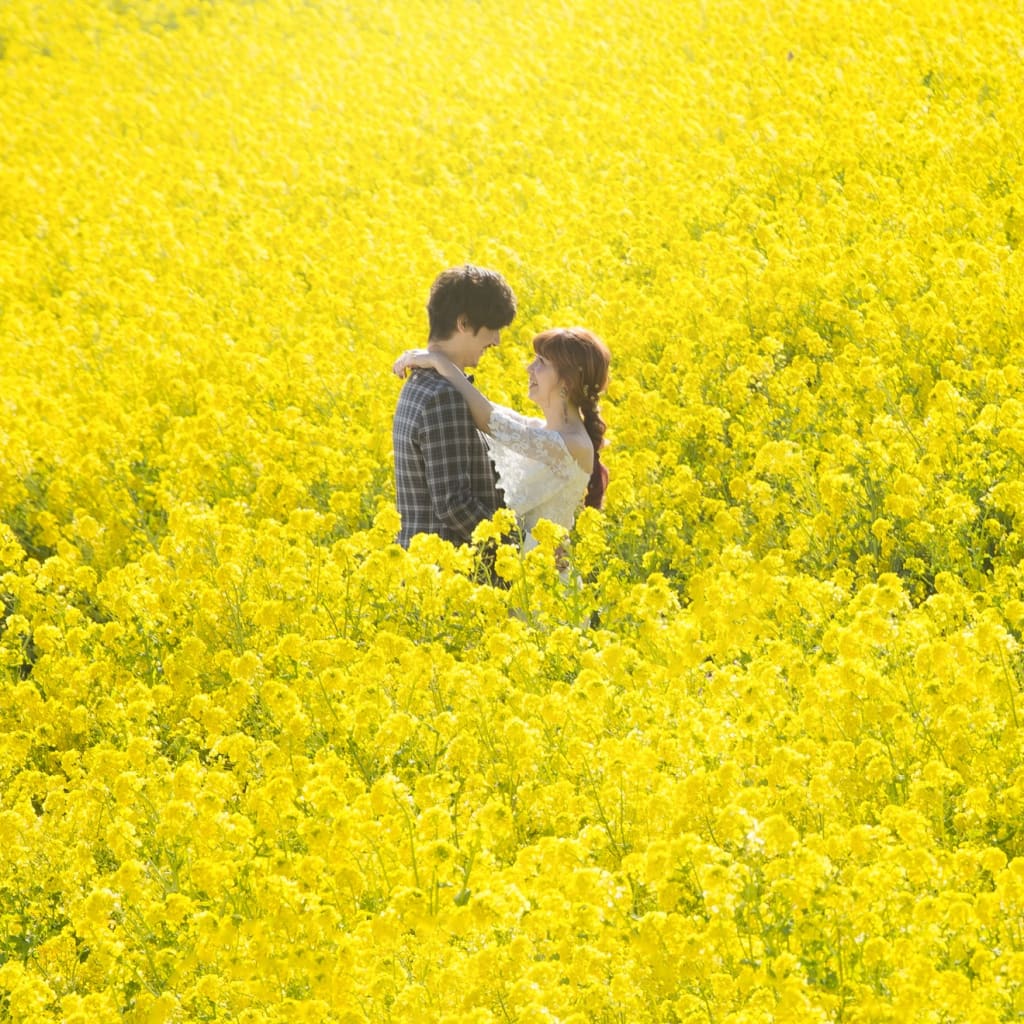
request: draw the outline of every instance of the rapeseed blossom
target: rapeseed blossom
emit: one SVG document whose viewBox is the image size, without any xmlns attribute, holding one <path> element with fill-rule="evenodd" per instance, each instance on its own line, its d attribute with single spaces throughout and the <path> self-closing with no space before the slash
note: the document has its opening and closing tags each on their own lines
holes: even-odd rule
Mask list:
<svg viewBox="0 0 1024 1024">
<path fill-rule="evenodd" d="M 1016 5 L 908 0 L 672 4 L 280 0 L 11 0 L 0 7 L 0 399 L 0 1017 L 24 1024 L 59 1022 L 503 1022 L 1010 1021 L 1024 1014 L 1023 550 L 1023 47 Z M 470 260 L 502 269 L 520 297 L 519 315 L 476 378 L 496 400 L 524 409 L 528 339 L 553 323 L 587 323 L 612 347 L 605 509 L 583 511 L 570 537 L 542 523 L 532 553 L 503 542 L 512 520 L 501 513 L 460 550 L 431 536 L 398 548 L 390 449 L 394 354 L 424 340 L 425 287 L 441 267 Z M 500 587 L 481 582 L 480 549 L 491 543 Z"/>
</svg>

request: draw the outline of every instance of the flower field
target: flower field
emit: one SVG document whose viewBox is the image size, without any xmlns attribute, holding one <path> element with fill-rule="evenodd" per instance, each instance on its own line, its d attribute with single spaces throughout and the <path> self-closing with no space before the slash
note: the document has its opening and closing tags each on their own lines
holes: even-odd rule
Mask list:
<svg viewBox="0 0 1024 1024">
<path fill-rule="evenodd" d="M 246 1024 L 762 1024 L 768 1022 L 987 1024 L 1024 1019 L 1024 7 L 1020 0 L 656 0 L 7 0 L 0 10 L 0 1019 L 24 1024 L 239 1022 Z M 519 315 L 476 374 L 492 398 L 524 410 L 530 337 L 550 325 L 584 323 L 611 347 L 607 504 L 577 522 L 568 583 L 556 570 L 554 527 L 530 555 L 498 551 L 507 589 L 477 584 L 474 551 L 425 537 L 398 549 L 391 456 L 394 355 L 425 340 L 427 287 L 441 268 L 468 260 L 503 271 L 519 297 Z"/>
</svg>

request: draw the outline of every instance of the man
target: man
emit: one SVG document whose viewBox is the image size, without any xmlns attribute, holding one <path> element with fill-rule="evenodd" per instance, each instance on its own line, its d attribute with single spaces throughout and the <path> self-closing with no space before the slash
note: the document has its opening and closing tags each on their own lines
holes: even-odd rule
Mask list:
<svg viewBox="0 0 1024 1024">
<path fill-rule="evenodd" d="M 473 529 L 503 505 L 484 438 L 476 428 L 465 403 L 453 386 L 433 370 L 415 369 L 402 388 L 393 421 L 396 497 L 402 525 L 397 542 L 406 547 L 416 533 L 434 533 L 456 545 L 470 542 Z M 483 352 L 499 343 L 500 331 L 514 320 L 517 302 L 509 285 L 499 273 L 469 264 L 443 271 L 432 284 L 427 307 L 429 324 L 428 349 L 443 352 L 463 371 L 476 366 Z"/>
</svg>

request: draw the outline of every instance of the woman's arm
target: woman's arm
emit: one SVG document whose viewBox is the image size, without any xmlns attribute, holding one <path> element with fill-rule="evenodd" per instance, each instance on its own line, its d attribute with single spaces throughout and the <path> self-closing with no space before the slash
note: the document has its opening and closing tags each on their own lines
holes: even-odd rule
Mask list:
<svg viewBox="0 0 1024 1024">
<path fill-rule="evenodd" d="M 472 383 L 461 370 L 446 356 L 441 353 L 423 349 L 415 349 L 404 352 L 393 365 L 393 372 L 402 379 L 414 368 L 424 368 L 433 369 L 452 384 L 466 403 L 477 429 L 485 433 L 490 433 L 490 423 L 493 405 Z"/>
</svg>

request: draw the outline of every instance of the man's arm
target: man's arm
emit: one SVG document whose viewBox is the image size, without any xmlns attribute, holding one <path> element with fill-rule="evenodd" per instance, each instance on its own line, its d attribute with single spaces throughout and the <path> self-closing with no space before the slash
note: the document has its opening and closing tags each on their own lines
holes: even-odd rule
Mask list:
<svg viewBox="0 0 1024 1024">
<path fill-rule="evenodd" d="M 426 478 L 435 514 L 449 529 L 467 538 L 481 521 L 491 518 L 495 510 L 492 503 L 481 497 L 481 481 L 492 472 L 485 453 L 481 451 L 481 441 L 466 404 L 455 390 L 446 388 L 434 395 L 424 409 L 421 422 L 420 445 Z"/>
</svg>

